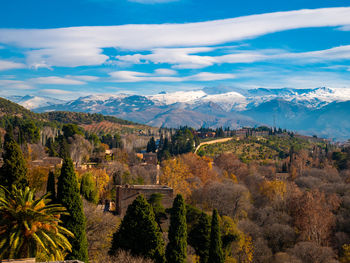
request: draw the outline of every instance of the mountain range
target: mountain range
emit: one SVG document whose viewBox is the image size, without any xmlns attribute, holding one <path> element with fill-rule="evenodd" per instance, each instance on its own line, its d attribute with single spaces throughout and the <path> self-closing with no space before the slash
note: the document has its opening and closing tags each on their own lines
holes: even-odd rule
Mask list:
<svg viewBox="0 0 350 263">
<path fill-rule="evenodd" d="M 240 89 L 227 87 L 213 88 L 190 91 L 181 91 L 170 93 L 162 92 L 158 94 L 145 96 L 125 94 L 109 95 L 91 95 L 68 101 L 63 101 L 47 97 L 29 96 L 8 97 L 8 99 L 37 112 L 60 111 L 67 111 L 97 113 L 114 116 L 128 120 L 153 126 L 164 127 L 177 127 L 186 125 L 197 128 L 202 126 L 209 127 L 228 126 L 232 128 L 239 128 L 245 126 L 269 125 L 296 131 L 304 134 L 313 135 L 340 140 L 346 140 L 350 138 L 350 89 L 342 88 L 328 88 L 324 87 L 312 89 L 293 89 L 289 88 L 273 89 L 260 88 L 256 89 Z"/>
</svg>

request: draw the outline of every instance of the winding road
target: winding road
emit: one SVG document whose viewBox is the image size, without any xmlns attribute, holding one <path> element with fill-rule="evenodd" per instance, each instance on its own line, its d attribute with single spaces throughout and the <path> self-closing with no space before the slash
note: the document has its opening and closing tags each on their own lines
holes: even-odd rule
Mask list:
<svg viewBox="0 0 350 263">
<path fill-rule="evenodd" d="M 231 136 L 230 138 L 226 138 L 218 139 L 210 141 L 200 143 L 197 147 L 194 153 L 196 154 L 198 150 L 199 150 L 201 146 L 206 145 L 218 143 L 225 142 L 229 141 L 233 139 Z"/>
</svg>

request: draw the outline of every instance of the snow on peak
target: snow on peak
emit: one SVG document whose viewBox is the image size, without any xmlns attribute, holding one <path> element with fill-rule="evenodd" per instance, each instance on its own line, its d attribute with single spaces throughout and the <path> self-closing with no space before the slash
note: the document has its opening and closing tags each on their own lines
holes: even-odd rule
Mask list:
<svg viewBox="0 0 350 263">
<path fill-rule="evenodd" d="M 204 97 L 207 95 L 203 90 L 196 90 L 192 91 L 179 91 L 171 93 L 161 93 L 159 94 L 146 96 L 152 101 L 167 105 L 176 103 L 180 102 L 181 103 L 193 103 L 194 101 Z"/>
</svg>

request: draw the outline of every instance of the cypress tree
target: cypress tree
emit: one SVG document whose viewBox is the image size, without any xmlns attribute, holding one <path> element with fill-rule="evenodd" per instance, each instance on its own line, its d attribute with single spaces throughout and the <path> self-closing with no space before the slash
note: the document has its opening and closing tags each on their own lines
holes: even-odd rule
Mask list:
<svg viewBox="0 0 350 263">
<path fill-rule="evenodd" d="M 111 255 L 115 255 L 120 249 L 128 251 L 135 256 L 140 256 L 154 260 L 157 263 L 165 263 L 164 250 L 164 242 L 159 228 L 155 220 L 155 217 L 152 208 L 142 195 L 139 195 L 128 208 L 126 213 L 118 230 L 114 233 L 111 247 L 109 253 Z"/>
<path fill-rule="evenodd" d="M 99 197 L 98 196 L 98 192 L 96 188 L 96 185 L 94 181 L 93 177 L 91 173 L 85 173 L 82 178 L 80 189 L 80 192 L 81 194 L 86 200 L 95 204 L 99 203 L 98 202 Z"/>
<path fill-rule="evenodd" d="M 51 195 L 48 197 L 52 200 L 51 203 L 55 203 L 56 201 L 56 196 L 55 181 L 55 177 L 54 172 L 50 171 L 48 176 L 47 185 L 47 193 Z"/>
<path fill-rule="evenodd" d="M 67 209 L 68 215 L 62 217 L 63 225 L 74 234 L 75 238 L 72 238 L 69 240 L 72 245 L 72 252 L 68 254 L 67 259 L 72 259 L 80 260 L 84 262 L 88 262 L 87 239 L 85 230 L 86 226 L 86 221 L 85 216 L 83 210 L 83 206 L 81 198 L 79 192 L 77 179 L 75 174 L 72 160 L 69 158 L 65 158 L 61 171 L 61 174 L 58 179 L 57 193 L 57 197 L 58 201 Z"/>
<path fill-rule="evenodd" d="M 151 138 L 147 145 L 147 150 L 145 151 L 150 152 L 155 152 L 157 148 L 156 145 L 154 137 L 151 137 Z"/>
<path fill-rule="evenodd" d="M 26 177 L 27 171 L 26 162 L 23 156 L 21 149 L 14 139 L 11 131 L 8 131 L 5 136 L 4 147 L 3 161 L 4 161 L 3 165 L 0 169 L 0 183 L 5 187 L 10 190 L 11 186 L 15 186 L 19 189 L 23 189 L 28 186 L 28 182 Z"/>
<path fill-rule="evenodd" d="M 166 249 L 166 258 L 168 263 L 182 263 L 186 262 L 187 254 L 187 233 L 186 212 L 186 208 L 184 200 L 182 195 L 177 195 L 174 200 L 172 210 L 171 208 L 170 225 L 168 235 L 169 242 Z"/>
<path fill-rule="evenodd" d="M 196 253 L 200 258 L 200 263 L 207 263 L 208 261 L 209 250 L 210 240 L 210 220 L 209 216 L 204 213 L 202 213 L 199 218 L 197 223 L 193 226 L 191 232 L 190 230 L 188 238 L 189 242 L 189 243 L 194 249 Z"/>
<path fill-rule="evenodd" d="M 220 233 L 220 229 L 219 222 L 218 213 L 216 209 L 214 209 L 213 212 L 211 226 L 210 241 L 209 252 L 208 263 L 224 263 L 224 257 L 222 249 L 222 243 Z"/>
</svg>

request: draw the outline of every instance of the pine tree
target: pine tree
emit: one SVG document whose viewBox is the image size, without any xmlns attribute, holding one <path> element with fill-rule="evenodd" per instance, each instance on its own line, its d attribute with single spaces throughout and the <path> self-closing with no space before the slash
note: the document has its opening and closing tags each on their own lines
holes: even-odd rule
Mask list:
<svg viewBox="0 0 350 263">
<path fill-rule="evenodd" d="M 192 230 L 189 233 L 189 243 L 194 249 L 196 253 L 200 258 L 200 263 L 207 263 L 208 261 L 209 250 L 210 240 L 210 220 L 209 216 L 204 213 L 202 213 L 199 218 L 197 223 L 193 226 Z"/>
<path fill-rule="evenodd" d="M 171 210 L 170 225 L 168 234 L 169 242 L 166 249 L 166 258 L 168 263 L 181 263 L 186 262 L 187 254 L 187 235 L 186 212 L 186 208 L 184 200 L 182 195 L 177 195 L 173 202 L 173 206 Z"/>
<path fill-rule="evenodd" d="M 70 239 L 70 243 L 72 244 L 72 252 L 68 254 L 67 259 L 72 259 L 80 260 L 86 263 L 88 260 L 87 241 L 85 229 L 86 227 L 86 221 L 83 209 L 82 201 L 79 192 L 77 180 L 72 161 L 70 158 L 65 158 L 61 171 L 61 174 L 58 179 L 57 193 L 57 197 L 58 201 L 66 208 L 69 215 L 62 217 L 63 225 L 74 234 L 75 238 Z"/>
<path fill-rule="evenodd" d="M 151 137 L 151 138 L 147 145 L 147 150 L 145 151 L 150 152 L 155 152 L 156 150 L 156 145 L 154 137 Z"/>
<path fill-rule="evenodd" d="M 0 170 L 0 184 L 10 190 L 11 186 L 15 186 L 19 189 L 23 189 L 28 186 L 28 182 L 26 177 L 27 171 L 26 162 L 23 156 L 23 154 L 19 146 L 14 139 L 11 131 L 8 131 L 5 136 L 4 149 L 3 159 L 4 163 Z"/>
<path fill-rule="evenodd" d="M 208 263 L 224 263 L 224 258 L 222 248 L 222 243 L 220 233 L 220 229 L 219 222 L 218 213 L 216 209 L 214 209 L 213 212 L 211 226 L 210 241 L 209 252 Z"/>
<path fill-rule="evenodd" d="M 49 198 L 53 201 L 51 202 L 54 203 L 56 202 L 56 196 L 55 181 L 55 177 L 54 172 L 50 171 L 48 176 L 47 185 L 47 193 L 49 194 Z"/>
<path fill-rule="evenodd" d="M 165 262 L 164 251 L 164 242 L 159 228 L 155 220 L 155 217 L 152 208 L 142 195 L 139 195 L 128 208 L 125 216 L 118 230 L 114 233 L 111 248 L 108 254 L 115 255 L 120 250 L 130 251 L 131 254 L 135 256 L 140 256 L 154 260 L 157 263 L 161 263 Z"/>
</svg>

